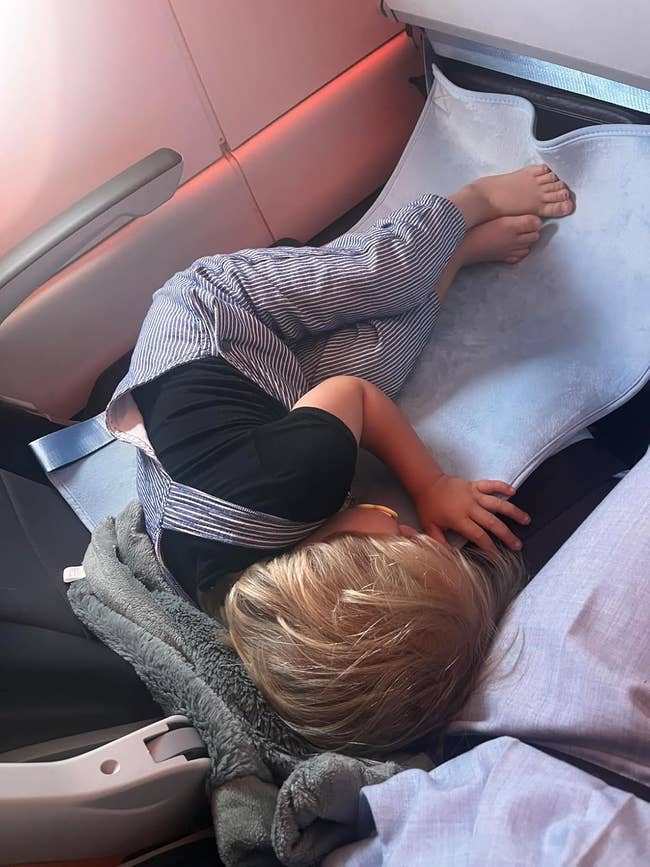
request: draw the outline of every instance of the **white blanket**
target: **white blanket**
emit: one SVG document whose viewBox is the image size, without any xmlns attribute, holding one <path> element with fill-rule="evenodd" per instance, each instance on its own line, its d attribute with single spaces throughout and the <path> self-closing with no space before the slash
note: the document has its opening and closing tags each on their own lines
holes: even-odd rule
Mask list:
<svg viewBox="0 0 650 867">
<path fill-rule="evenodd" d="M 650 126 L 612 125 L 585 128 L 542 143 L 534 137 L 535 114 L 532 105 L 522 98 L 471 92 L 454 86 L 434 66 L 435 82 L 420 120 L 399 163 L 378 200 L 356 227 L 361 230 L 425 191 L 448 195 L 475 177 L 509 171 L 526 164 L 546 162 L 569 185 L 575 196 L 576 212 L 567 219 L 547 221 L 542 238 L 529 257 L 517 266 L 498 264 L 476 266 L 461 271 L 446 298 L 431 341 L 398 403 L 446 470 L 468 478 L 500 478 L 517 486 L 546 458 L 567 444 L 580 430 L 626 401 L 642 387 L 650 375 L 650 267 L 647 251 L 650 240 Z M 362 464 L 356 490 L 363 496 L 396 505 L 406 521 L 408 510 L 403 494 L 373 461 Z"/>
</svg>

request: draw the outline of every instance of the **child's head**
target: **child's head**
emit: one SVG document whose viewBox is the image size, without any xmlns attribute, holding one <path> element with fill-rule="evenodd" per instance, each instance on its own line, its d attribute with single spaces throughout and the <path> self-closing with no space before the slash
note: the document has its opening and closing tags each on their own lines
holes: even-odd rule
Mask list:
<svg viewBox="0 0 650 867">
<path fill-rule="evenodd" d="M 410 538 L 345 534 L 248 568 L 231 589 L 224 607 L 231 641 L 256 684 L 285 722 L 317 747 L 366 754 L 397 748 L 427 733 L 440 732 L 460 710 L 470 692 L 498 620 L 522 582 L 521 562 L 516 556 L 504 553 L 493 557 L 474 550 L 449 550 L 422 536 Z"/>
</svg>

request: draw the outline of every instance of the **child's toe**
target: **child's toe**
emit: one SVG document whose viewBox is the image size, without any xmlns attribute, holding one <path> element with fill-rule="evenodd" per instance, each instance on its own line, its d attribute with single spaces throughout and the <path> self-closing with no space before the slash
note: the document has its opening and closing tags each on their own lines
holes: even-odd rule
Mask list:
<svg viewBox="0 0 650 867">
<path fill-rule="evenodd" d="M 544 182 L 542 185 L 542 189 L 543 193 L 549 193 L 559 191 L 566 189 L 566 185 L 562 180 L 558 180 L 553 182 Z"/>
<path fill-rule="evenodd" d="M 521 234 L 521 233 L 534 232 L 542 228 L 542 221 L 537 215 L 524 215 L 519 217 L 514 218 L 514 222 L 513 224 L 516 231 Z"/>
<path fill-rule="evenodd" d="M 573 212 L 573 202 L 569 199 L 566 200 L 542 205 L 542 216 L 549 218 L 567 216 Z"/>
<path fill-rule="evenodd" d="M 542 201 L 545 203 L 552 203 L 559 202 L 569 200 L 570 194 L 567 189 L 563 189 L 556 192 L 546 192 L 542 194 Z"/>
</svg>

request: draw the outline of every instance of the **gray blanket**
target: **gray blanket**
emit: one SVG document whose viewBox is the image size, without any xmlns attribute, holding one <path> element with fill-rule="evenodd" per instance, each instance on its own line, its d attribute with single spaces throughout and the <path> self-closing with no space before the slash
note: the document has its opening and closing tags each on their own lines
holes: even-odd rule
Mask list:
<svg viewBox="0 0 650 867">
<path fill-rule="evenodd" d="M 226 865 L 315 865 L 332 849 L 354 839 L 359 791 L 363 786 L 381 782 L 406 767 L 431 768 L 431 762 L 424 756 L 395 756 L 393 761 L 371 762 L 333 753 L 317 753 L 280 720 L 253 685 L 235 652 L 224 641 L 224 626 L 175 594 L 162 576 L 146 531 L 140 504 L 134 501 L 116 518 L 105 519 L 94 532 L 83 563 L 87 578 L 70 585 L 69 598 L 77 617 L 105 643 L 131 664 L 167 714 L 186 714 L 204 739 L 212 762 L 208 785 L 219 855 Z"/>
</svg>

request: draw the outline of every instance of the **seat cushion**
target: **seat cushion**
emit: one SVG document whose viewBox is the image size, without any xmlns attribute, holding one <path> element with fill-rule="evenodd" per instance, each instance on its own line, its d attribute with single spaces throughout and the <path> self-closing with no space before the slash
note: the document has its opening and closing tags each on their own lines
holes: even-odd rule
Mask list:
<svg viewBox="0 0 650 867">
<path fill-rule="evenodd" d="M 40 627 L 3 622 L 0 629 L 0 682 L 2 686 L 2 701 L 0 705 L 0 752 L 142 720 L 160 718 L 163 714 L 129 664 L 101 643 L 84 637 Z"/>
<path fill-rule="evenodd" d="M 130 666 L 117 655 L 89 635 L 68 604 L 62 573 L 63 567 L 81 563 L 89 538 L 88 532 L 54 488 L 0 469 L 0 545 L 2 564 L 0 571 L 0 681 L 2 692 L 0 704 L 0 752 L 57 738 L 159 716 L 161 711 Z"/>
<path fill-rule="evenodd" d="M 86 632 L 73 613 L 66 599 L 66 588 L 62 580 L 62 571 L 66 566 L 80 564 L 90 538 L 88 532 L 65 502 L 51 486 L 0 469 L 0 546 L 3 556 L 2 570 L 0 578 L 0 621 L 18 624 L 28 624 L 86 637 Z"/>
</svg>

